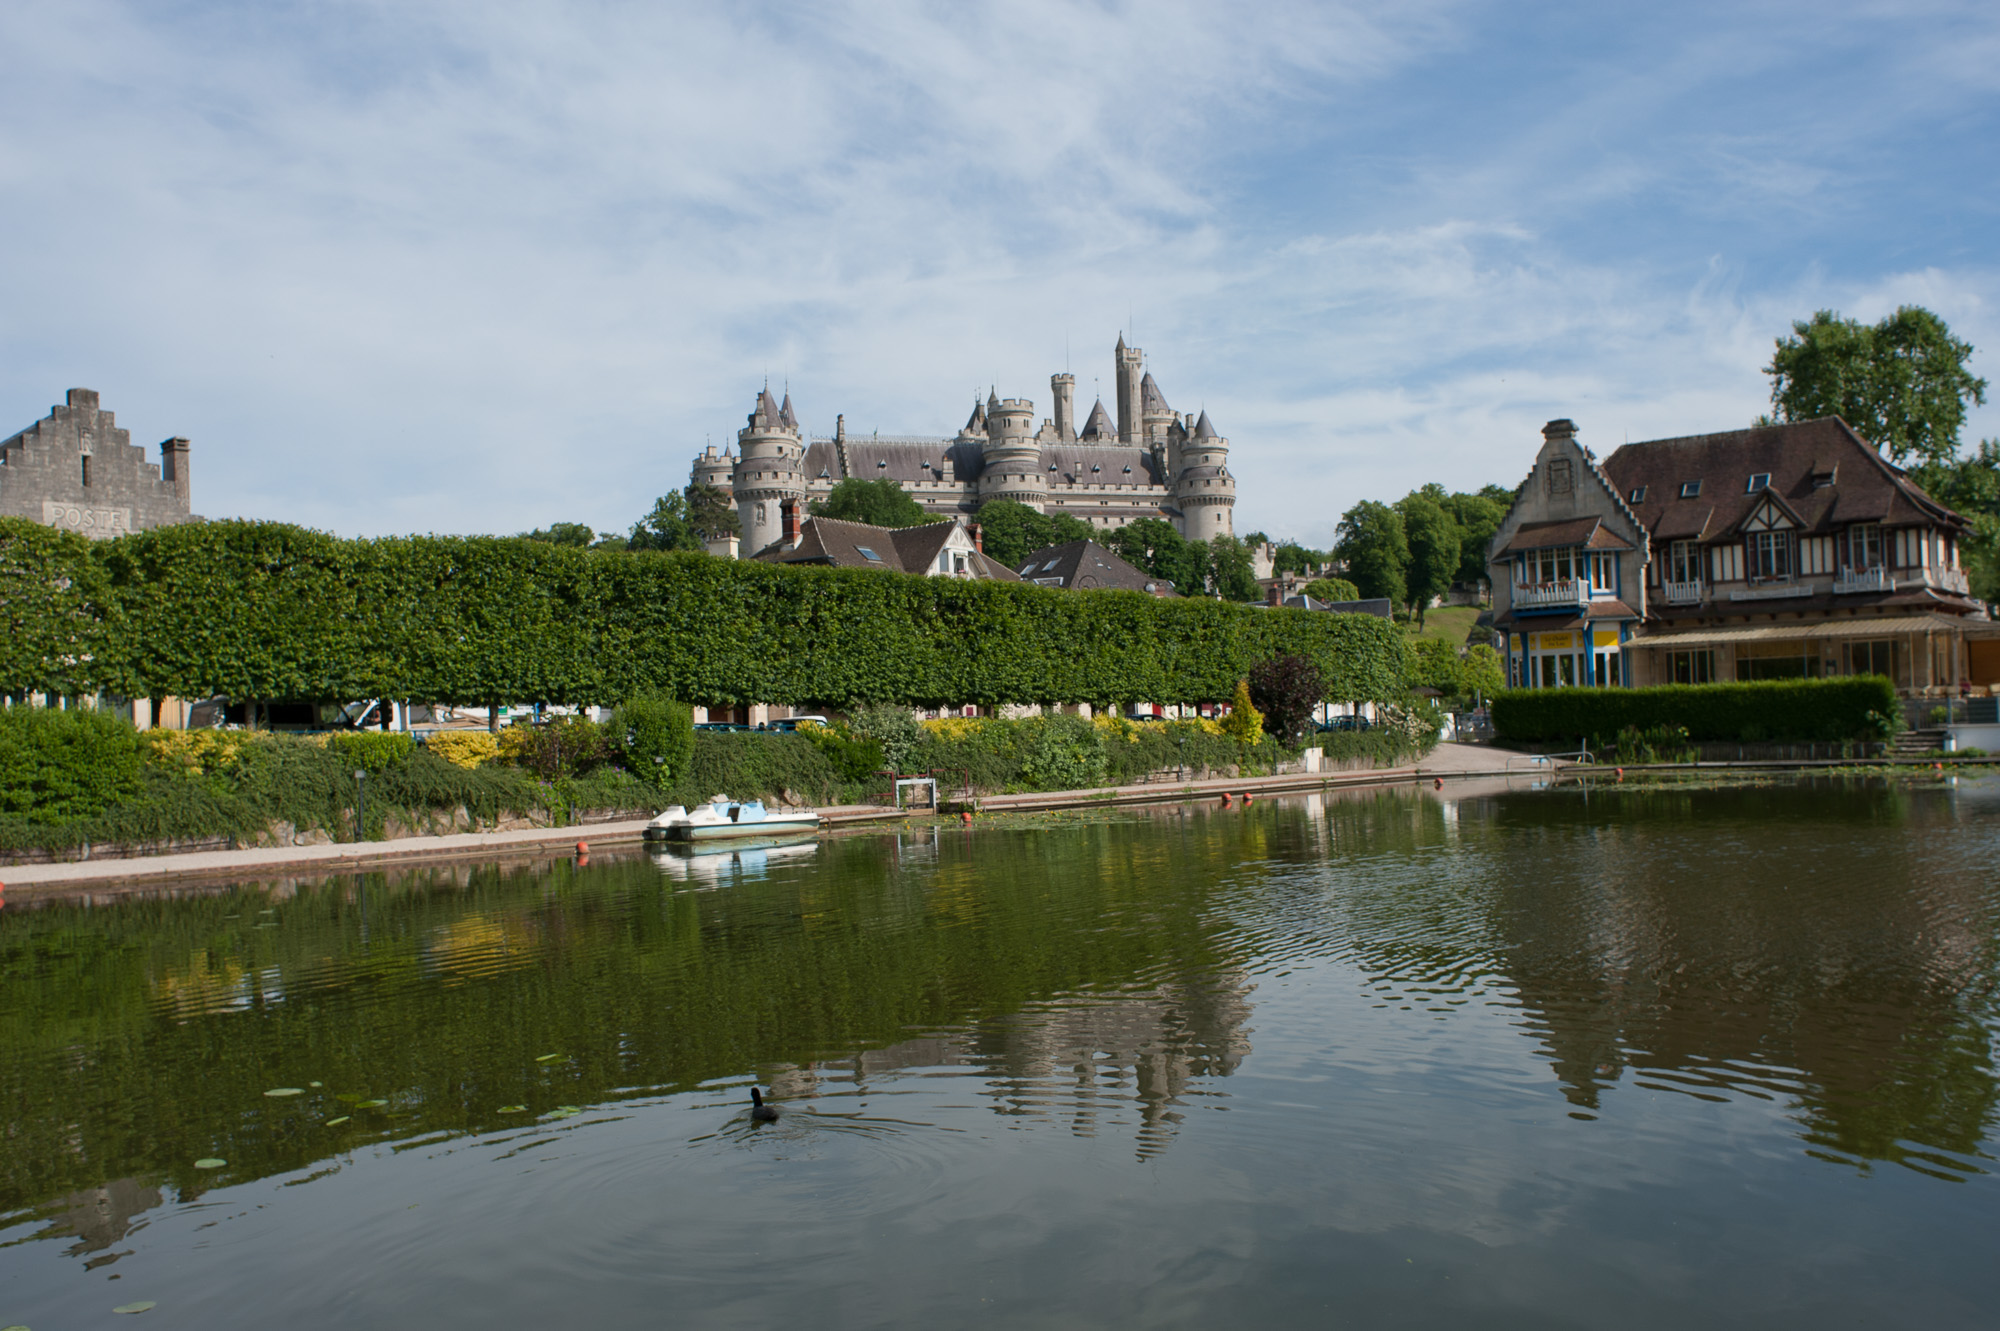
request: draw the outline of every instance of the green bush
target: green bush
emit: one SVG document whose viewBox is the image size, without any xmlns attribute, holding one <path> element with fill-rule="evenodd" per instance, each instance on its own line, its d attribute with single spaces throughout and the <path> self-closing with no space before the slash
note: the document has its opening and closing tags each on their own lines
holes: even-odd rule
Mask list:
<svg viewBox="0 0 2000 1331">
<path fill-rule="evenodd" d="M 616 709 L 606 726 L 611 744 L 618 751 L 627 770 L 641 780 L 660 787 L 670 786 L 687 772 L 695 744 L 691 706 L 656 695 L 646 695 L 629 700 Z"/>
<path fill-rule="evenodd" d="M 139 786 L 143 762 L 137 733 L 130 723 L 109 714 L 86 709 L 56 710 L 18 705 L 0 709 L 0 815 L 10 815 L 38 825 L 97 815 L 133 794 Z"/>
<path fill-rule="evenodd" d="M 416 748 L 414 738 L 407 734 L 373 731 L 331 733 L 325 740 L 328 751 L 337 755 L 348 768 L 366 770 L 372 778 L 389 767 L 407 761 Z"/>
<path fill-rule="evenodd" d="M 1690 741 L 1807 742 L 1873 738 L 1880 732 L 1870 714 L 1893 715 L 1898 712 L 1894 687 L 1879 675 L 1829 679 L 1658 686 L 1632 689 L 1582 688 L 1509 690 L 1493 697 L 1492 716 L 1498 739 L 1539 744 L 1588 738 L 1594 747 L 1611 748 L 1622 730 L 1676 726 L 1684 728 Z"/>
<path fill-rule="evenodd" d="M 510 727 L 500 738 L 501 760 L 531 772 L 546 782 L 577 777 L 609 761 L 617 752 L 606 729 L 584 717 L 559 717 L 542 724 Z"/>
<path fill-rule="evenodd" d="M 798 733 L 802 735 L 825 755 L 843 783 L 849 786 L 863 785 L 871 781 L 876 774 L 884 769 L 884 755 L 881 741 L 857 737 L 847 727 L 811 724 L 800 727 Z"/>
<path fill-rule="evenodd" d="M 1069 714 L 1057 714 L 1019 723 L 1028 732 L 1020 775 L 1032 789 L 1052 791 L 1076 789 L 1105 783 L 1107 766 L 1101 730 L 1089 720 Z"/>
<path fill-rule="evenodd" d="M 850 718 L 849 729 L 856 737 L 878 743 L 888 769 L 900 774 L 908 774 L 919 770 L 918 755 L 925 738 L 924 729 L 907 707 L 885 703 L 867 705 L 856 710 Z"/>
<path fill-rule="evenodd" d="M 670 793 L 668 801 L 692 806 L 720 793 L 739 799 L 756 798 L 777 799 L 788 791 L 801 802 L 810 805 L 839 803 L 847 792 L 847 784 L 823 751 L 805 735 L 750 732 L 703 732 L 696 734 L 689 771 Z"/>
</svg>

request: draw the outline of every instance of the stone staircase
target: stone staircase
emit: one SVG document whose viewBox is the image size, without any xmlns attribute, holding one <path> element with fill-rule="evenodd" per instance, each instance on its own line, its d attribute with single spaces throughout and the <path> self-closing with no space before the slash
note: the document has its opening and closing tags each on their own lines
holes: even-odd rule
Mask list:
<svg viewBox="0 0 2000 1331">
<path fill-rule="evenodd" d="M 1886 756 L 1894 761 L 1915 760 L 1942 750 L 1945 734 L 1943 728 L 1933 729 L 1913 729 L 1904 731 L 1897 735 L 1890 746 Z"/>
</svg>

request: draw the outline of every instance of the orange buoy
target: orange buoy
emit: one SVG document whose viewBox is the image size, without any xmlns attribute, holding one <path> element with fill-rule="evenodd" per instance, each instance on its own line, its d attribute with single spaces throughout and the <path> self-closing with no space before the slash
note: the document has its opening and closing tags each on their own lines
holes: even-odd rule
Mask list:
<svg viewBox="0 0 2000 1331">
<path fill-rule="evenodd" d="M 1616 775 L 1619 780 L 1622 780 L 1624 776 L 1624 772 L 1621 766 L 1615 769 Z"/>
<path fill-rule="evenodd" d="M 1444 785 L 1443 779 L 1440 775 L 1439 777 L 1434 778 L 1434 788 L 1439 790 L 1443 789 Z"/>
<path fill-rule="evenodd" d="M 1223 792 L 1220 797 L 1220 802 L 1224 805 L 1230 805 L 1232 798 L 1231 793 Z"/>
<path fill-rule="evenodd" d="M 1246 804 L 1253 801 L 1254 797 L 1254 793 L 1250 792 L 1246 792 L 1243 796 L 1243 802 Z"/>
<path fill-rule="evenodd" d="M 972 816 L 970 811 L 961 811 L 961 820 L 963 824 L 970 824 L 972 820 Z"/>
<path fill-rule="evenodd" d="M 575 849 L 578 856 L 586 856 L 589 852 L 589 848 L 587 842 L 580 840 L 576 843 Z"/>
</svg>

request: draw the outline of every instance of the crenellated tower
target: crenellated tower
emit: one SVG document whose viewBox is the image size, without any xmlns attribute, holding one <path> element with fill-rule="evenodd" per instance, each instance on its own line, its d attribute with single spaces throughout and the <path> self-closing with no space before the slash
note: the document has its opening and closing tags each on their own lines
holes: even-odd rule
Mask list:
<svg viewBox="0 0 2000 1331">
<path fill-rule="evenodd" d="M 1224 535 L 1233 536 L 1233 510 L 1236 499 L 1234 479 L 1227 466 L 1229 442 L 1215 431 L 1204 409 L 1188 437 L 1178 448 L 1181 465 L 1175 481 L 1176 500 L 1182 515 L 1180 529 L 1185 539 L 1205 541 Z"/>
<path fill-rule="evenodd" d="M 803 507 L 805 495 L 804 444 L 787 394 L 782 407 L 773 400 L 767 388 L 759 394 L 745 428 L 738 432 L 738 455 L 729 485 L 738 508 L 745 553 L 754 553 L 778 541 L 784 532 L 784 506 L 789 502 Z"/>
<path fill-rule="evenodd" d="M 1051 376 L 1053 404 L 1053 424 L 1058 440 L 1065 443 L 1075 442 L 1077 438 L 1074 398 L 1075 375 L 1065 372 Z"/>
<path fill-rule="evenodd" d="M 1033 434 L 1033 403 L 1026 399 L 997 399 L 997 392 L 990 395 L 985 407 L 986 438 L 979 487 L 981 503 L 1003 498 L 1020 502 L 1041 511 L 1047 498 L 1047 480 L 1042 470 L 1040 446 Z"/>
<path fill-rule="evenodd" d="M 1119 442 L 1128 445 L 1142 442 L 1143 427 L 1142 384 L 1144 356 L 1142 350 L 1127 347 L 1121 333 L 1115 349 L 1116 388 Z"/>
</svg>

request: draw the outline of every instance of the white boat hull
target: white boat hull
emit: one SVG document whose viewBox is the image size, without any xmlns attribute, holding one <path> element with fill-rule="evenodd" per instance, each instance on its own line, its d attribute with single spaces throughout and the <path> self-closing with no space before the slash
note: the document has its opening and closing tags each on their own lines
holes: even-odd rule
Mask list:
<svg viewBox="0 0 2000 1331">
<path fill-rule="evenodd" d="M 689 810 L 677 805 L 661 813 L 645 830 L 645 839 L 695 842 L 744 838 L 792 836 L 817 832 L 820 818 L 814 810 L 769 811 L 757 800 L 739 803 L 718 797 L 709 803 Z"/>
</svg>

